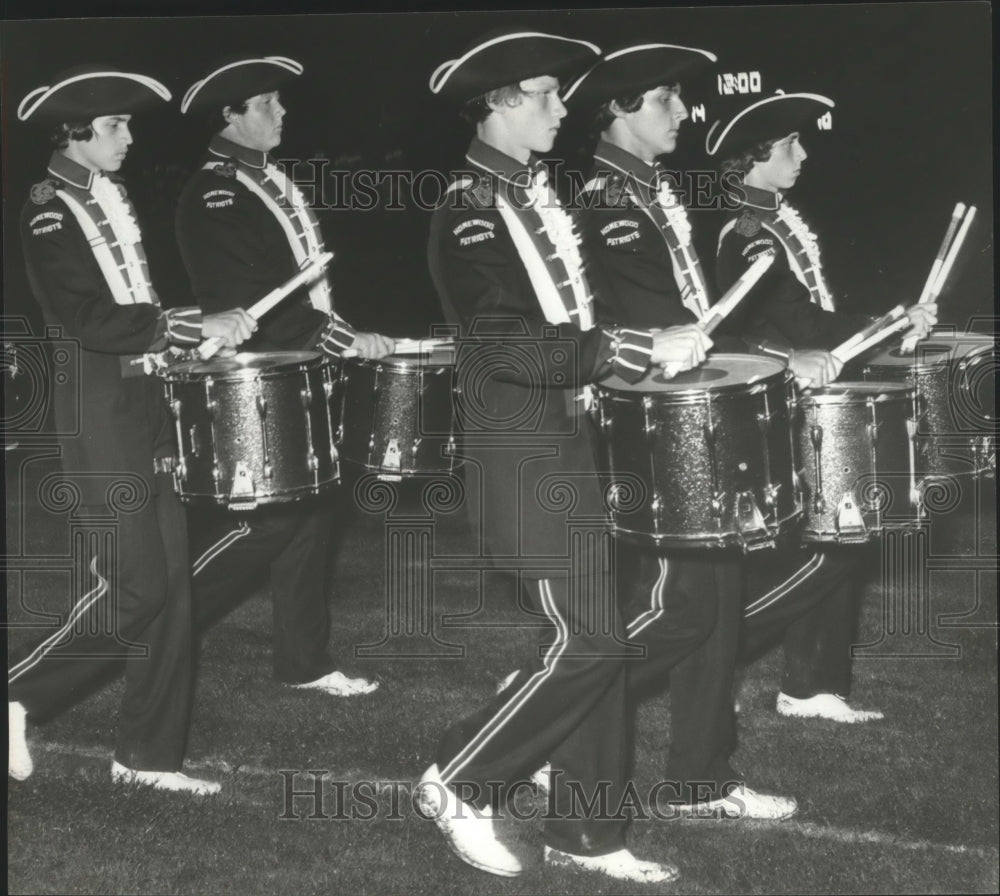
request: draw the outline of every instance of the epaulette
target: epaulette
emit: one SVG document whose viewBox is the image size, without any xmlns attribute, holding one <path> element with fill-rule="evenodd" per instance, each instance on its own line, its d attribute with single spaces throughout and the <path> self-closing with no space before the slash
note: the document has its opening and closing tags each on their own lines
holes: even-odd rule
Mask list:
<svg viewBox="0 0 1000 896">
<path fill-rule="evenodd" d="M 735 223 L 735 231 L 740 235 L 746 237 L 753 237 L 762 229 L 762 222 L 759 216 L 755 212 L 750 209 L 745 209 Z"/>
<path fill-rule="evenodd" d="M 623 206 L 622 197 L 626 189 L 625 179 L 621 174 L 615 173 L 610 175 L 605 179 L 604 188 L 604 194 L 607 205 L 613 208 Z"/>
<path fill-rule="evenodd" d="M 53 199 L 56 195 L 57 182 L 52 179 L 48 178 L 38 183 L 33 185 L 30 191 L 30 199 L 32 203 L 39 205 L 44 205 Z"/>
<path fill-rule="evenodd" d="M 228 178 L 235 178 L 237 173 L 237 166 L 231 159 L 218 166 L 213 169 L 214 173 L 220 176 Z"/>
</svg>

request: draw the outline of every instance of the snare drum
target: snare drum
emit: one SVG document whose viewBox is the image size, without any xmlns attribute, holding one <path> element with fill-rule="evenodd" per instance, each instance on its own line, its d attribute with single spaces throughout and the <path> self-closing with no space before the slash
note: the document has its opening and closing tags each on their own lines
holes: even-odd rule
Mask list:
<svg viewBox="0 0 1000 896">
<path fill-rule="evenodd" d="M 658 367 L 635 385 L 613 376 L 598 384 L 597 418 L 607 451 L 608 465 L 613 482 L 609 496 L 615 535 L 664 548 L 709 548 L 735 546 L 747 551 L 774 546 L 776 536 L 796 525 L 800 512 L 794 477 L 790 423 L 791 375 L 778 361 L 758 356 L 718 354 L 699 367 L 666 380 Z"/>
<path fill-rule="evenodd" d="M 995 408 L 996 347 L 992 337 L 980 334 L 934 334 L 918 344 L 913 354 L 903 355 L 897 345 L 865 360 L 862 368 L 864 380 L 903 382 L 913 387 L 916 393 L 917 449 L 917 475 L 922 477 L 989 473 L 994 469 L 997 426 Z"/>
<path fill-rule="evenodd" d="M 914 474 L 913 389 L 897 383 L 840 382 L 803 393 L 796 401 L 794 420 L 797 465 L 803 497 L 803 541 L 825 543 L 863 543 L 876 539 L 886 528 L 904 528 L 918 524 L 919 507 Z"/>
<path fill-rule="evenodd" d="M 324 491 L 339 479 L 324 372 L 328 363 L 314 352 L 279 352 L 271 353 L 241 353 L 233 357 L 176 363 L 161 374 L 165 381 L 168 401 L 175 423 L 179 455 L 174 485 L 184 501 L 210 501 L 236 511 L 250 510 L 258 505 L 292 501 Z"/>
<path fill-rule="evenodd" d="M 350 359 L 344 362 L 332 391 L 333 412 L 342 422 L 335 440 L 341 457 L 377 474 L 379 478 L 394 481 L 417 474 L 450 473 L 454 465 L 454 414 L 455 358 L 454 348 L 438 346 L 428 355 L 397 355 L 376 360 Z"/>
</svg>

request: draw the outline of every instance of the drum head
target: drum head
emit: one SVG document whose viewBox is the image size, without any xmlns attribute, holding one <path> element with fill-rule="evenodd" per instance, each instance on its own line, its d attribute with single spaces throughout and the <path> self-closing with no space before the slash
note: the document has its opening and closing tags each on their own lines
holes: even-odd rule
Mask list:
<svg viewBox="0 0 1000 896">
<path fill-rule="evenodd" d="M 391 355 L 377 360 L 361 359 L 348 359 L 348 363 L 369 367 L 388 367 L 401 372 L 426 370 L 455 365 L 455 349 L 453 345 L 439 346 L 434 347 L 429 354 L 411 354 Z"/>
<path fill-rule="evenodd" d="M 693 393 L 741 388 L 776 375 L 780 377 L 786 368 L 778 360 L 763 356 L 732 354 L 713 354 L 703 365 L 667 379 L 659 366 L 655 366 L 637 383 L 628 383 L 617 375 L 612 375 L 600 381 L 600 387 L 616 391 L 645 393 L 654 392 L 677 393 Z"/>
<path fill-rule="evenodd" d="M 898 344 L 888 348 L 880 348 L 877 353 L 865 358 L 863 362 L 866 366 L 909 367 L 924 369 L 958 360 L 970 354 L 992 347 L 995 343 L 991 336 L 984 334 L 933 334 L 924 340 L 918 342 L 913 353 L 904 354 Z"/>
<path fill-rule="evenodd" d="M 212 358 L 206 361 L 197 360 L 181 362 L 170 367 L 162 374 L 166 380 L 183 380 L 211 378 L 216 379 L 253 379 L 263 373 L 281 372 L 300 368 L 304 365 L 320 366 L 322 359 L 317 352 L 287 351 L 283 352 L 249 353 L 239 353 L 232 357 Z"/>
</svg>

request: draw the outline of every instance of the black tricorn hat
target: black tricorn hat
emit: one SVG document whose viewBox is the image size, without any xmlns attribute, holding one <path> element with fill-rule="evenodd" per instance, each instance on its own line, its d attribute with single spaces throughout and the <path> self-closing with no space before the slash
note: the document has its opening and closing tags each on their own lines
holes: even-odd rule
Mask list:
<svg viewBox="0 0 1000 896">
<path fill-rule="evenodd" d="M 539 32 L 524 30 L 505 30 L 487 36 L 479 40 L 459 57 L 443 63 L 432 73 L 429 84 L 431 92 L 464 102 L 491 90 L 532 78 L 547 75 L 556 77 L 571 74 L 590 64 L 601 50 L 590 42 Z"/>
<path fill-rule="evenodd" d="M 723 158 L 731 158 L 755 145 L 784 137 L 800 129 L 803 124 L 835 105 L 833 100 L 821 95 L 808 93 L 778 94 L 753 103 L 742 110 L 723 126 L 719 120 L 712 124 L 706 138 L 706 151 L 708 155 L 717 155 Z M 713 144 L 713 133 L 717 135 Z"/>
<path fill-rule="evenodd" d="M 653 88 L 675 82 L 682 73 L 690 73 L 717 60 L 715 54 L 701 49 L 661 43 L 651 43 L 626 47 L 606 54 L 590 69 L 564 91 L 563 98 L 566 103 L 583 108 L 594 107 L 611 99 L 644 92 Z"/>
<path fill-rule="evenodd" d="M 153 106 L 162 101 L 170 101 L 171 93 L 162 83 L 146 75 L 120 71 L 108 66 L 85 65 L 63 71 L 54 77 L 51 84 L 36 88 L 27 94 L 18 106 L 17 115 L 21 121 L 31 120 L 48 125 L 80 121 L 90 121 L 98 117 L 117 114 L 130 114 Z"/>
<path fill-rule="evenodd" d="M 268 56 L 236 59 L 220 62 L 211 72 L 188 88 L 181 102 L 181 113 L 206 108 L 216 104 L 219 108 L 236 100 L 242 100 L 272 91 L 302 73 L 304 67 L 295 60 L 280 56 Z"/>
</svg>

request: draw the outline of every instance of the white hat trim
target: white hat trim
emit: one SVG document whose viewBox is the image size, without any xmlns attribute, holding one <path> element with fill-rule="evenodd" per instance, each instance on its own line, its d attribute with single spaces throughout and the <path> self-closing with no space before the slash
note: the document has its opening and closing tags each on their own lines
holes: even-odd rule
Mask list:
<svg viewBox="0 0 1000 896">
<path fill-rule="evenodd" d="M 760 106 L 780 100 L 795 98 L 805 98 L 814 100 L 831 108 L 835 106 L 834 101 L 824 96 L 810 93 L 800 93 L 786 94 L 779 92 L 773 96 L 767 97 L 749 106 L 732 119 L 722 131 L 713 148 L 710 144 L 712 134 L 719 125 L 719 120 L 713 123 L 706 137 L 706 154 L 714 155 L 726 135 L 741 118 Z"/>
<path fill-rule="evenodd" d="M 296 61 L 287 57 L 277 56 L 266 56 L 268 57 L 252 58 L 238 61 L 224 65 L 210 73 L 204 78 L 192 84 L 183 97 L 181 105 L 181 112 L 185 114 L 197 93 L 213 78 L 226 71 L 243 65 L 261 63 L 269 63 L 287 70 L 298 76 L 303 72 L 303 66 Z"/>
<path fill-rule="evenodd" d="M 587 47 L 596 53 L 600 53 L 600 48 L 590 42 L 539 32 L 519 32 L 512 34 L 498 36 L 482 43 L 467 52 L 461 57 L 455 60 L 448 60 L 437 67 L 431 76 L 429 84 L 431 91 L 436 94 L 438 93 L 455 70 L 474 55 L 489 47 L 509 40 L 530 37 L 539 37 L 564 41 L 581 45 Z M 436 85 L 435 80 L 441 72 L 448 68 Z"/>
<path fill-rule="evenodd" d="M 19 120 L 24 121 L 28 119 L 42 103 L 58 90 L 73 83 L 98 77 L 119 77 L 134 81 L 144 85 L 166 101 L 171 100 L 171 94 L 165 85 L 154 79 L 147 76 L 135 73 L 110 71 L 106 72 L 90 72 L 72 76 L 61 81 L 54 85 L 39 87 L 27 94 L 19 105 L 17 113 Z M 36 101 L 26 109 L 25 105 L 34 97 L 39 97 Z"/>
<path fill-rule="evenodd" d="M 575 81 L 563 94 L 563 100 L 569 99 L 583 81 L 602 64 L 625 54 L 652 49 L 677 49 L 702 54 L 711 62 L 717 62 L 717 56 L 711 52 L 697 48 L 667 44 L 655 43 L 635 46 L 626 48 L 609 53 Z"/>
</svg>

